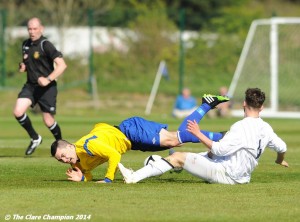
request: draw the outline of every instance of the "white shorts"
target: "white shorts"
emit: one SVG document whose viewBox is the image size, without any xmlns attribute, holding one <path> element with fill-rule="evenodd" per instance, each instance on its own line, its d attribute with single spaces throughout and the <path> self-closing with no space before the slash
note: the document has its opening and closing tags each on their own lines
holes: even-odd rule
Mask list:
<svg viewBox="0 0 300 222">
<path fill-rule="evenodd" d="M 187 171 L 195 176 L 200 178 L 210 183 L 229 184 L 236 184 L 236 182 L 230 178 L 227 174 L 225 170 L 225 167 L 221 164 L 221 160 L 216 160 L 218 159 L 213 160 L 208 157 L 207 152 L 203 152 L 205 153 L 187 153 L 186 159 L 183 168 Z"/>
</svg>

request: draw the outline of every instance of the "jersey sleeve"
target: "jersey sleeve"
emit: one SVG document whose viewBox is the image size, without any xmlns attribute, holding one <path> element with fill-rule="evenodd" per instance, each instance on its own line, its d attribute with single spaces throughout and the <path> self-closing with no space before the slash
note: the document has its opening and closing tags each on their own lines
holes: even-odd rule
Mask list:
<svg viewBox="0 0 300 222">
<path fill-rule="evenodd" d="M 21 50 L 22 54 L 22 62 L 25 62 L 25 58 L 24 55 L 27 54 L 28 54 L 28 48 L 30 47 L 25 47 L 27 44 L 29 40 L 24 40 L 26 41 L 23 41 Z"/>
<path fill-rule="evenodd" d="M 285 142 L 279 137 L 278 136 L 273 130 L 270 126 L 269 129 L 270 127 L 270 131 L 269 136 L 270 134 L 269 143 L 266 145 L 270 148 L 279 153 L 282 153 L 287 151 L 287 146 Z"/>
<path fill-rule="evenodd" d="M 84 175 L 84 181 L 86 182 L 87 181 L 91 181 L 93 178 L 91 172 L 86 172 L 82 175 Z"/>
<path fill-rule="evenodd" d="M 62 58 L 63 56 L 61 52 L 56 49 L 54 45 L 50 42 L 48 41 L 44 41 L 42 46 L 47 56 L 53 60 L 57 58 L 57 57 Z"/>
<path fill-rule="evenodd" d="M 238 123 L 233 124 L 230 129 L 225 135 L 219 142 L 213 142 L 211 152 L 216 155 L 219 156 L 226 156 L 230 155 L 234 153 L 243 146 L 243 142 L 242 142 L 240 133 L 241 131 L 238 125 Z"/>
<path fill-rule="evenodd" d="M 89 148 L 93 155 L 97 156 L 106 160 L 107 160 L 108 164 L 107 173 L 106 171 L 105 177 L 110 178 L 108 179 L 114 180 L 115 175 L 117 168 L 117 166 L 121 159 L 121 154 L 116 150 L 112 147 L 96 139 L 97 140 L 91 140 L 89 143 Z"/>
</svg>

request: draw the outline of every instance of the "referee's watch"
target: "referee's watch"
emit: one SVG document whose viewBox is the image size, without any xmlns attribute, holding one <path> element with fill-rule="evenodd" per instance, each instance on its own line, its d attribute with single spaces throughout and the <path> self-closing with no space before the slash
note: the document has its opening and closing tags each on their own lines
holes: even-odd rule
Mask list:
<svg viewBox="0 0 300 222">
<path fill-rule="evenodd" d="M 49 76 L 45 77 L 50 81 L 48 82 L 52 82 L 52 80 Z"/>
</svg>

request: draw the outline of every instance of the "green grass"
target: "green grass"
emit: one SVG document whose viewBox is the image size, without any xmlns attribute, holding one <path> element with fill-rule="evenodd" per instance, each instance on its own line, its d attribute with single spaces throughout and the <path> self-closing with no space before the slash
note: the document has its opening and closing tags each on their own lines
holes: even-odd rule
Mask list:
<svg viewBox="0 0 300 222">
<path fill-rule="evenodd" d="M 45 215 L 58 216 L 92 215 L 90 221 L 298 221 L 300 216 L 300 167 L 299 163 L 300 155 L 299 146 L 300 120 L 288 120 L 272 119 L 268 120 L 276 132 L 288 143 L 288 151 L 286 159 L 290 163 L 290 168 L 284 168 L 274 164 L 276 154 L 268 149 L 264 153 L 258 167 L 254 172 L 250 184 L 233 186 L 227 185 L 209 184 L 185 172 L 179 174 L 173 173 L 166 173 L 160 177 L 150 178 L 139 183 L 128 185 L 123 183 L 121 175 L 117 173 L 115 182 L 111 184 L 81 183 L 70 182 L 66 180 L 65 172 L 69 166 L 60 163 L 50 156 L 50 151 L 49 147 L 53 139 L 51 135 L 43 125 L 40 116 L 30 116 L 37 130 L 42 134 L 44 139 L 42 144 L 33 155 L 28 157 L 24 156 L 25 148 L 29 142 L 26 134 L 13 118 L 8 116 L 0 118 L 1 131 L 0 140 L 0 195 L 0 221 L 4 221 L 5 215 L 17 214 L 25 217 L 29 215 L 41 216 Z M 89 117 L 78 114 L 73 116 L 67 115 L 58 115 L 57 119 L 63 130 L 64 137 L 72 142 L 89 131 L 98 120 L 113 124 L 117 124 L 123 119 L 130 116 L 131 110 L 114 113 L 101 109 L 97 114 L 90 110 Z M 137 151 L 131 151 L 122 156 L 123 165 L 136 169 L 140 168 L 145 158 L 151 154 Z M 225 130 L 238 119 L 232 118 L 228 119 L 203 119 L 201 126 L 209 130 Z M 154 114 L 147 118 L 157 121 L 168 123 L 171 130 L 175 130 L 181 121 L 165 115 Z M 176 150 L 200 152 L 206 149 L 200 144 L 188 144 Z M 103 165 L 94 170 L 94 179 L 103 179 L 107 165 Z M 165 151 L 157 154 L 163 156 L 168 155 Z M 35 221 L 31 218 L 25 221 Z"/>
</svg>

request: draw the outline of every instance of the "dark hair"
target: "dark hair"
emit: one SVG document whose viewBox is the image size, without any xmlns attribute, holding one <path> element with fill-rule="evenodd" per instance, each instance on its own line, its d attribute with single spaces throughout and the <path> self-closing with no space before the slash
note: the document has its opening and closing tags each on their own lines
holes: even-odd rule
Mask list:
<svg viewBox="0 0 300 222">
<path fill-rule="evenodd" d="M 68 141 L 64 140 L 57 140 L 53 142 L 51 146 L 51 155 L 54 156 L 55 156 L 55 155 L 57 151 L 57 149 L 66 148 L 67 145 L 70 144 Z"/>
<path fill-rule="evenodd" d="M 58 140 L 57 140 L 53 142 L 51 146 L 51 155 L 54 156 L 55 156 L 57 149 L 58 144 Z"/>
<path fill-rule="evenodd" d="M 258 88 L 248 88 L 245 93 L 245 101 L 248 106 L 255 108 L 261 108 L 265 100 L 265 93 L 263 92 Z"/>
</svg>

